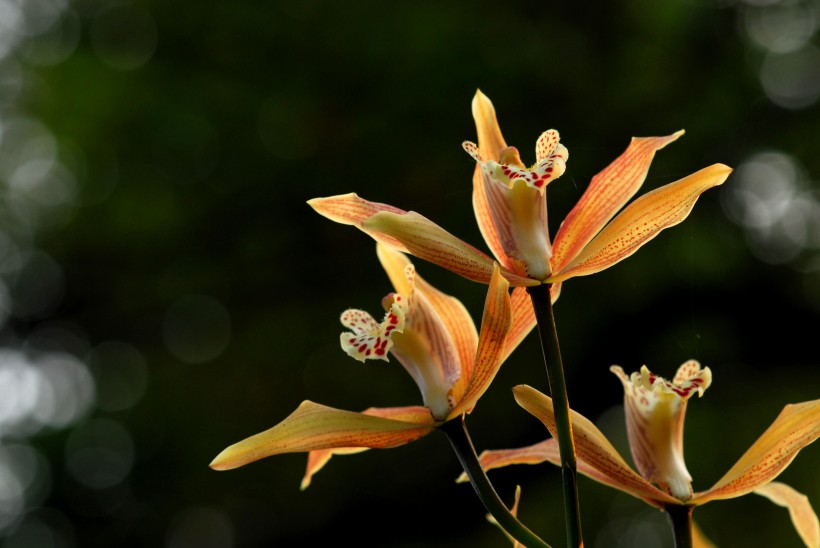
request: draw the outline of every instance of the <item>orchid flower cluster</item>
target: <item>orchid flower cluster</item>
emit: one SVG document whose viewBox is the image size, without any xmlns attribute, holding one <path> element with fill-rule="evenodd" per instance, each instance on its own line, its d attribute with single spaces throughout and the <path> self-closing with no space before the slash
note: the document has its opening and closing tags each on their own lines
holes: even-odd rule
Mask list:
<svg viewBox="0 0 820 548">
<path fill-rule="evenodd" d="M 682 136 L 683 130 L 664 137 L 633 138 L 626 151 L 594 177 L 552 238 L 547 225 L 547 187 L 565 172 L 569 154 L 555 129 L 542 132 L 535 145 L 535 163 L 527 168 L 516 148 L 505 143 L 491 101 L 479 91 L 471 102 L 479 142 L 463 142 L 463 148 L 475 161 L 472 207 L 491 257 L 418 213 L 366 200 L 353 193 L 309 200 L 310 207 L 331 220 L 356 227 L 377 241 L 376 254 L 394 289 L 381 300 L 384 317 L 376 318 L 364 310 L 350 309 L 341 314 L 340 348 L 356 361 L 396 359 L 413 378 L 421 394 L 422 405 L 347 411 L 307 401 L 274 427 L 228 447 L 211 462 L 212 469 L 228 470 L 277 453 L 307 452 L 303 490 L 333 456 L 404 445 L 440 429 L 447 436 L 465 471 L 461 479 L 470 481 L 495 522 L 520 546 L 549 546 L 517 519 L 517 503 L 509 509 L 498 497 L 484 471 L 513 464 L 550 462 L 563 468 L 567 545 L 583 546 L 575 471 L 636 497 L 669 514 L 676 546 L 710 545 L 692 522 L 692 509 L 710 501 L 757 493 L 788 509 L 795 529 L 808 547 L 820 547 L 818 519 L 806 497 L 785 484 L 774 481 L 800 451 L 820 436 L 820 400 L 789 405 L 738 461 L 711 489 L 694 493 L 683 456 L 683 424 L 688 400 L 695 394 L 701 397 L 712 382 L 712 371 L 692 359 L 682 365 L 671 382 L 643 368 L 628 376 L 618 365 L 610 368 L 622 383 L 629 443 L 637 471 L 632 469 L 593 423 L 569 407 L 552 308 L 566 280 L 599 272 L 627 258 L 662 231 L 685 220 L 701 193 L 724 182 L 732 169 L 718 163 L 631 200 L 643 184 L 655 153 Z M 542 422 L 552 437 L 530 447 L 488 451 L 476 456 L 465 421 L 502 366 L 535 326 L 541 339 L 551 397 L 525 384 L 512 389 L 517 403 Z M 441 292 L 424 280 L 407 255 L 428 261 L 489 287 L 479 328 L 459 299 Z"/>
</svg>

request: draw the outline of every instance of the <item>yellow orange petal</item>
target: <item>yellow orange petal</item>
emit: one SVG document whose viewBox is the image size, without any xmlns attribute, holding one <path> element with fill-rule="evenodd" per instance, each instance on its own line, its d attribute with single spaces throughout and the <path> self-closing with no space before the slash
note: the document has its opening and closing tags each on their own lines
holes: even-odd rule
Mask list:
<svg viewBox="0 0 820 548">
<path fill-rule="evenodd" d="M 697 494 L 690 503 L 703 504 L 711 500 L 733 498 L 746 494 L 774 480 L 791 462 L 799 451 L 816 440 L 820 434 L 820 399 L 796 404 L 787 405 L 769 427 L 752 445 L 729 471 L 708 490 Z"/>
<path fill-rule="evenodd" d="M 417 291 L 422 294 L 440 321 L 444 328 L 441 334 L 433 338 L 441 339 L 445 336 L 455 354 L 452 364 L 444 364 L 458 369 L 458 378 L 452 383 L 451 394 L 457 400 L 462 398 L 473 372 L 474 364 L 479 338 L 478 332 L 470 314 L 459 300 L 443 293 L 418 276 L 416 282 Z M 431 347 L 435 346 L 434 342 Z"/>
<path fill-rule="evenodd" d="M 478 134 L 479 153 L 483 161 L 499 160 L 499 153 L 506 145 L 497 121 L 494 107 L 489 99 L 479 89 L 472 102 L 472 111 Z M 486 191 L 482 170 L 480 166 L 476 165 L 473 177 L 473 208 L 480 231 L 489 248 L 499 263 L 509 270 L 513 270 L 513 265 L 506 256 L 499 236 L 496 230 Z"/>
<path fill-rule="evenodd" d="M 438 290 L 427 282 L 413 270 L 412 264 L 405 255 L 386 246 L 377 243 L 377 254 L 397 292 L 410 296 L 411 305 L 408 320 L 408 327 L 412 330 L 425 332 L 423 353 L 435 355 L 435 361 L 443 370 L 439 377 L 446 381 L 450 386 L 457 385 L 453 392 L 462 394 L 471 370 L 478 341 L 478 333 L 470 315 L 460 301 Z"/>
<path fill-rule="evenodd" d="M 376 249 L 378 258 L 396 292 L 408 296 L 412 293 L 414 289 L 409 282 L 405 273 L 407 267 L 412 264 L 405 254 L 395 250 L 396 249 L 377 242 Z"/>
<path fill-rule="evenodd" d="M 313 450 L 308 453 L 308 460 L 305 474 L 300 485 L 300 490 L 304 490 L 308 488 L 312 482 L 313 476 L 321 470 L 330 460 L 335 455 L 346 455 L 360 453 L 368 450 L 369 448 L 360 447 L 356 448 L 345 448 L 329 449 Z"/>
<path fill-rule="evenodd" d="M 508 534 L 498 523 L 494 516 L 491 514 L 487 514 L 486 517 L 489 522 L 499 527 L 499 528 L 508 538 L 512 542 L 513 548 L 524 548 L 525 545 L 521 543 Z M 521 490 L 520 484 L 516 488 L 514 498 L 514 502 L 509 512 L 514 516 L 517 517 L 517 512 L 520 500 Z"/>
<path fill-rule="evenodd" d="M 233 469 L 262 458 L 276 454 L 348 447 L 389 448 L 409 443 L 427 434 L 435 428 L 436 423 L 426 409 L 413 414 L 410 419 L 396 420 L 336 409 L 306 400 L 290 415 L 276 426 L 230 446 L 221 452 L 210 464 L 211 468 L 218 470 Z"/>
<path fill-rule="evenodd" d="M 786 484 L 778 482 L 772 482 L 753 490 L 757 494 L 763 496 L 780 506 L 787 508 L 796 530 L 807 547 L 812 548 L 820 548 L 820 522 L 807 497 Z"/>
<path fill-rule="evenodd" d="M 561 281 L 571 277 L 592 274 L 605 269 L 628 257 L 666 228 L 673 226 L 681 222 L 688 216 L 701 193 L 710 188 L 722 184 L 731 172 L 731 168 L 721 164 L 715 164 L 680 180 L 649 192 L 633 202 L 612 221 L 567 265 L 560 272 L 556 272 L 548 281 Z"/>
<path fill-rule="evenodd" d="M 479 149 L 483 160 L 499 160 L 499 152 L 507 146 L 502 134 L 496 117 L 496 113 L 493 105 L 489 98 L 478 89 L 471 103 L 473 117 L 475 122 L 478 136 Z"/>
<path fill-rule="evenodd" d="M 479 461 L 482 467 L 486 471 L 511 465 L 526 464 L 533 465 L 548 462 L 557 466 L 561 466 L 559 447 L 555 437 L 532 445 L 514 449 L 490 450 L 483 451 L 479 457 Z M 621 483 L 597 467 L 579 457 L 577 459 L 577 471 L 586 476 L 605 485 L 621 490 Z M 465 482 L 469 478 L 463 473 L 457 478 L 457 482 Z M 644 496 L 634 495 L 645 500 L 655 506 L 659 504 L 653 500 L 647 500 Z"/>
<path fill-rule="evenodd" d="M 354 226 L 367 233 L 377 241 L 402 251 L 408 251 L 399 241 L 385 234 L 368 230 L 362 224 L 377 213 L 384 211 L 401 214 L 406 212 L 398 208 L 385 204 L 364 200 L 354 193 L 339 195 L 329 197 L 312 199 L 307 202 L 314 210 L 329 219 L 342 224 Z"/>
<path fill-rule="evenodd" d="M 668 492 L 681 500 L 687 500 L 692 497 L 691 478 L 685 464 L 683 454 L 683 429 L 688 400 L 695 393 L 701 395 L 710 386 L 712 377 L 710 368 L 702 369 L 698 361 L 690 360 L 681 365 L 672 383 L 654 374 L 645 366 L 628 377 L 620 366 L 613 366 L 609 369 L 618 376 L 624 387 L 624 403 L 629 443 L 634 462 L 642 477 L 654 484 L 662 486 Z"/>
<path fill-rule="evenodd" d="M 666 504 L 681 504 L 678 500 L 649 483 L 628 466 L 612 445 L 594 424 L 575 411 L 571 411 L 571 419 L 580 471 L 601 482 L 641 499 L 654 506 L 661 508 Z M 518 385 L 513 390 L 516 401 L 525 409 L 541 421 L 554 437 L 556 432 L 553 403 L 551 398 L 526 385 Z M 585 473 L 580 464 L 582 460 L 591 467 Z"/>
<path fill-rule="evenodd" d="M 698 525 L 694 520 L 692 523 L 692 548 L 716 548 L 716 545 L 709 540 L 705 535 Z"/>
<path fill-rule="evenodd" d="M 311 483 L 312 477 L 328 463 L 332 456 L 337 455 L 346 455 L 359 453 L 370 449 L 366 447 L 345 447 L 343 448 L 325 449 L 313 450 L 309 452 L 306 472 L 301 483 L 300 489 L 305 490 Z M 417 422 L 419 417 L 424 417 L 429 416 L 429 412 L 426 408 L 419 406 L 411 407 L 375 408 L 365 409 L 362 414 L 398 420 L 404 420 L 412 422 Z"/>
<path fill-rule="evenodd" d="M 563 270 L 639 189 L 645 180 L 650 165 L 656 152 L 681 136 L 684 131 L 680 131 L 666 137 L 633 138 L 627 150 L 606 168 L 593 177 L 587 189 L 565 219 L 555 236 L 551 264 L 554 272 Z"/>
<path fill-rule="evenodd" d="M 488 283 L 492 274 L 493 260 L 487 255 L 452 235 L 436 224 L 415 212 L 403 213 L 399 214 L 385 211 L 375 214 L 363 223 L 363 230 L 371 234 L 377 234 L 392 241 L 398 241 L 402 249 L 413 255 L 448 269 L 468 279 L 483 283 Z M 504 275 L 512 284 L 521 286 L 536 285 L 540 282 L 519 276 L 508 271 L 503 271 Z"/>
<path fill-rule="evenodd" d="M 549 462 L 560 466 L 560 455 L 557 440 L 551 438 L 532 445 L 513 449 L 485 450 L 479 456 L 479 461 L 485 472 L 494 469 L 511 465 L 524 464 L 534 465 Z M 459 483 L 468 481 L 467 473 L 463 473 L 455 480 Z"/>
<path fill-rule="evenodd" d="M 501 274 L 500 269 L 496 263 L 494 268 L 485 303 L 477 351 L 475 358 L 475 364 L 463 395 L 456 404 L 447 419 L 453 418 L 463 413 L 471 411 L 476 402 L 487 389 L 498 371 L 503 362 L 502 356 L 511 326 L 512 315 L 510 306 L 509 283 Z"/>
</svg>

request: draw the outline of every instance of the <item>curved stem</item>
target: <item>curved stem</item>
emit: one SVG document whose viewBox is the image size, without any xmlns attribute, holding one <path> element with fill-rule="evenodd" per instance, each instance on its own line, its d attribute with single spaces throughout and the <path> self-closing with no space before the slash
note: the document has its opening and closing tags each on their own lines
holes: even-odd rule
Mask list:
<svg viewBox="0 0 820 548">
<path fill-rule="evenodd" d="M 561 355 L 553 312 L 550 290 L 551 283 L 527 288 L 533 304 L 546 368 L 551 395 L 553 400 L 562 471 L 567 541 L 568 547 L 578 547 L 583 546 L 578 495 L 575 447 L 570 419 L 570 411 Z"/>
<path fill-rule="evenodd" d="M 454 419 L 444 423 L 439 428 L 447 437 L 478 496 L 488 511 L 502 528 L 513 538 L 529 548 L 551 548 L 547 544 L 525 526 L 511 513 L 495 491 L 480 464 L 462 416 L 462 419 Z"/>
<path fill-rule="evenodd" d="M 692 514 L 695 506 L 687 505 L 668 505 L 665 509 L 670 521 L 672 528 L 675 548 L 692 548 L 693 544 L 692 529 Z"/>
</svg>

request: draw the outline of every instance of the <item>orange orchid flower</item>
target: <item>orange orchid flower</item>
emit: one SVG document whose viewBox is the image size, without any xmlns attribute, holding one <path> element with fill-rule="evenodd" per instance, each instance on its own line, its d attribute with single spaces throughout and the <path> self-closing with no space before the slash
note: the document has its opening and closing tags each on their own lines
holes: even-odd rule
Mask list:
<svg viewBox="0 0 820 548">
<path fill-rule="evenodd" d="M 683 131 L 664 137 L 634 138 L 625 152 L 596 176 L 561 225 L 552 244 L 547 229 L 546 186 L 564 172 L 568 154 L 555 129 L 544 132 L 536 142 L 536 165 L 527 169 L 521 161 L 517 149 L 506 145 L 497 122 L 494 107 L 488 98 L 478 90 L 473 100 L 472 109 L 478 133 L 478 145 L 466 141 L 462 146 L 478 163 L 473 180 L 473 204 L 479 228 L 504 275 L 515 288 L 550 283 L 554 286 L 553 300 L 557 298 L 558 284 L 564 280 L 601 271 L 628 257 L 664 229 L 679 223 L 687 217 L 701 193 L 724 182 L 732 170 L 725 165 L 716 164 L 645 194 L 616 215 L 643 184 L 655 152 L 678 138 Z M 378 241 L 444 267 L 471 280 L 488 284 L 493 270 L 494 259 L 456 237 L 418 213 L 363 199 L 354 194 L 312 199 L 308 202 L 316 211 L 332 220 L 357 227 Z"/>
<path fill-rule="evenodd" d="M 765 432 L 758 438 L 729 471 L 710 488 L 699 492 L 692 492 L 690 475 L 683 461 L 683 426 L 687 401 L 694 393 L 702 395 L 711 382 L 711 371 L 692 359 L 682 365 L 671 382 L 653 374 L 645 367 L 628 377 L 619 366 L 611 367 L 624 386 L 629 445 L 639 473 L 630 468 L 606 438 L 591 421 L 573 411 L 572 420 L 578 459 L 578 471 L 599 482 L 639 498 L 660 509 L 673 505 L 698 506 L 714 500 L 735 498 L 754 492 L 788 509 L 796 530 L 807 547 L 820 547 L 820 527 L 817 516 L 807 498 L 789 486 L 774 480 L 792 461 L 800 450 L 812 443 L 820 436 L 820 399 L 786 406 Z M 547 461 L 560 466 L 558 444 L 554 438 L 524 448 L 483 452 L 480 460 L 485 470 L 515 464 L 534 464 Z M 552 399 L 525 384 L 514 388 L 515 397 L 519 404 L 544 423 L 552 435 L 556 433 Z M 707 545 L 707 540 L 696 530 L 696 545 Z"/>
<path fill-rule="evenodd" d="M 267 456 L 293 452 L 309 452 L 308 468 L 301 488 L 307 487 L 313 474 L 326 464 L 333 454 L 350 454 L 372 448 L 388 448 L 402 445 L 423 437 L 445 422 L 469 412 L 491 383 L 502 363 L 530 329 L 514 317 L 524 303 L 510 300 L 509 284 L 496 265 L 491 277 L 479 335 L 469 314 L 460 301 L 437 290 L 416 274 L 415 269 L 404 254 L 377 244 L 377 254 L 395 289 L 381 301 L 386 311 L 383 321 L 379 322 L 363 310 L 347 310 L 341 317 L 342 324 L 349 330 L 340 336 L 342 348 L 357 360 L 375 359 L 388 360 L 388 353 L 396 358 L 411 375 L 421 391 L 425 406 L 368 409 L 360 413 L 336 409 L 308 401 L 303 402 L 291 415 L 272 428 L 228 447 L 215 458 L 210 467 L 219 470 L 232 469 Z"/>
</svg>

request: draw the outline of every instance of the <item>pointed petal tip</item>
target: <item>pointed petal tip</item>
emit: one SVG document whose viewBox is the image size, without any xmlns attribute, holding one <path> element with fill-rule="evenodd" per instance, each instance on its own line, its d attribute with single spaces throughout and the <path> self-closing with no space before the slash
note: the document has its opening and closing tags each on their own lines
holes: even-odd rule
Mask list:
<svg viewBox="0 0 820 548">
<path fill-rule="evenodd" d="M 230 448 L 226 448 L 215 457 L 209 465 L 210 468 L 217 471 L 224 471 L 236 468 L 236 466 L 232 466 L 228 457 L 226 454 Z"/>
<path fill-rule="evenodd" d="M 717 163 L 719 164 L 714 164 L 712 167 L 716 170 L 720 172 L 725 173 L 727 177 L 733 170 L 733 168 L 721 163 Z M 720 184 L 724 181 L 720 181 L 722 182 L 718 184 Z"/>
<path fill-rule="evenodd" d="M 477 89 L 472 101 L 471 105 L 474 118 L 477 122 L 481 121 L 485 123 L 491 121 L 489 120 L 495 121 L 495 110 L 490 98 L 479 89 Z"/>
<path fill-rule="evenodd" d="M 316 204 L 320 204 L 324 202 L 332 200 L 336 200 L 348 198 L 358 198 L 357 193 L 353 192 L 338 194 L 330 196 L 323 196 L 312 198 L 306 201 L 306 203 L 312 206 Z"/>
</svg>

